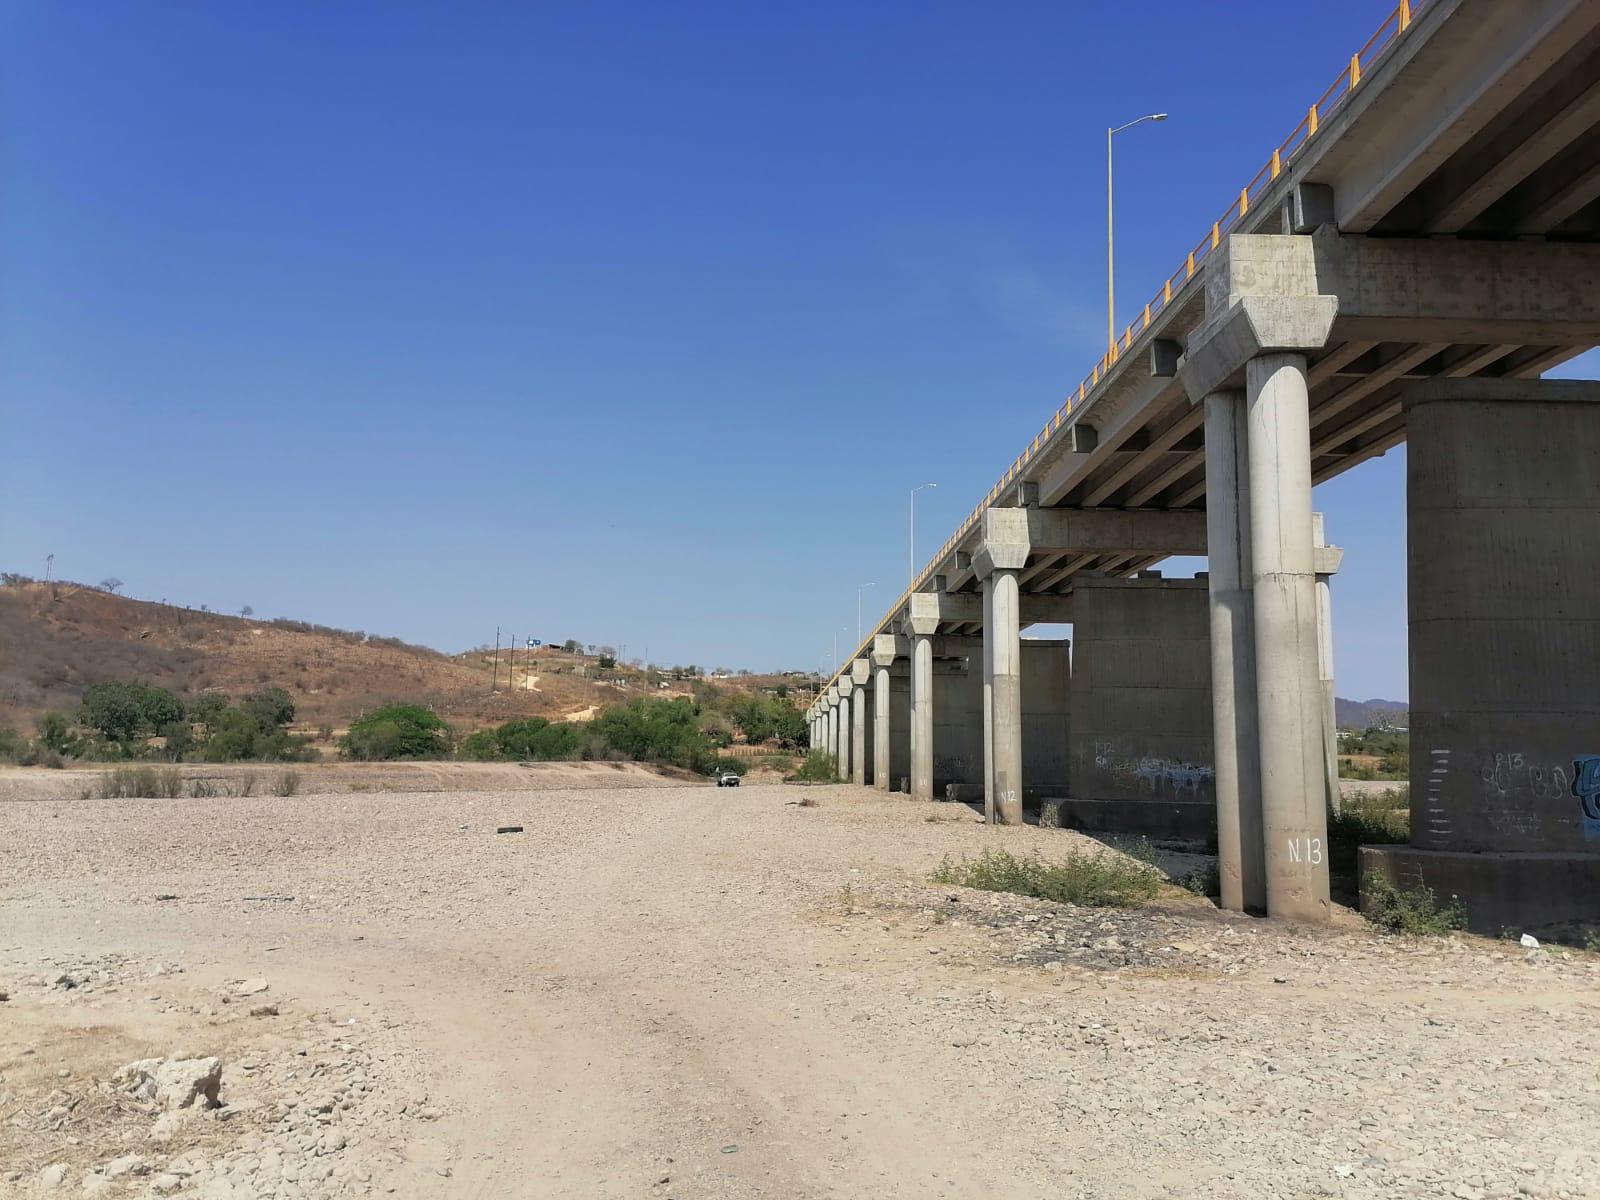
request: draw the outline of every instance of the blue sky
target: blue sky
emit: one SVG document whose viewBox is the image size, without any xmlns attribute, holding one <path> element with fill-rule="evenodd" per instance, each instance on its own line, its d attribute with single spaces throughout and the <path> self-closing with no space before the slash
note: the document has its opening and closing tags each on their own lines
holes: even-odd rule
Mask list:
<svg viewBox="0 0 1600 1200">
<path fill-rule="evenodd" d="M 1388 0 L 1337 5 L 1057 4 L 162 4 L 7 3 L 1 6 L 0 385 L 5 420 L 0 566 L 38 575 L 49 552 L 68 578 L 122 577 L 132 595 L 315 620 L 460 649 L 507 630 L 626 645 L 655 659 L 757 667 L 815 666 L 856 631 L 856 584 L 870 580 L 869 617 L 905 583 L 907 487 L 935 479 L 918 504 L 922 553 L 938 545 L 1096 358 L 1104 326 L 1104 127 L 1157 108 L 1173 117 L 1118 138 L 1118 277 L 1129 309 L 1156 285 L 1386 13 Z M 1318 490 L 1332 539 L 1350 550 L 1335 593 L 1341 695 L 1405 695 L 1402 450 Z"/>
</svg>

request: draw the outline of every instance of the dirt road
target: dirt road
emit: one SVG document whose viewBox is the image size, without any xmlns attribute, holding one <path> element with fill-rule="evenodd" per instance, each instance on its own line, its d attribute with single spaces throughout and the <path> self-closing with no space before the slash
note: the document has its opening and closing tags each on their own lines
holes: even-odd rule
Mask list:
<svg viewBox="0 0 1600 1200">
<path fill-rule="evenodd" d="M 755 786 L 732 791 L 692 787 L 0 804 L 0 1074 L 0 1193 L 73 1195 L 515 1197 L 1010 1197 L 1591 1196 L 1600 1191 L 1594 1124 L 1600 1104 L 1600 957 L 1470 939 L 1401 943 L 1354 928 L 1312 932 L 1222 916 L 1182 894 L 1142 911 L 1084 910 L 927 884 L 939 858 L 995 845 L 1060 852 L 1079 836 L 1054 829 L 984 829 L 960 806 L 920 806 L 851 787 Z M 132 1059 L 208 1055 L 223 1060 L 220 1110 L 160 1114 L 112 1079 Z"/>
</svg>

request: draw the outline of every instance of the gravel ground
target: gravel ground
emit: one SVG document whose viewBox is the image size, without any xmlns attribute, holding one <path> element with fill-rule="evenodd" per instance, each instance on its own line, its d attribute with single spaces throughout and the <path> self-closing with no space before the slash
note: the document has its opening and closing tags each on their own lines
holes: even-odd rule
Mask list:
<svg viewBox="0 0 1600 1200">
<path fill-rule="evenodd" d="M 60 1173 L 59 1195 L 543 1197 L 1586 1197 L 1598 1194 L 1600 957 L 1469 938 L 1415 941 L 1376 937 L 1355 917 L 1318 931 L 1224 915 L 1178 889 L 1140 910 L 1090 910 L 928 884 L 938 860 L 995 846 L 1052 853 L 1095 844 L 1067 830 L 986 829 L 962 806 L 915 804 L 860 788 L 595 787 L 156 801 L 41 800 L 0 804 L 0 991 L 0 1194 L 36 1195 Z M 223 1060 L 221 1107 L 173 1118 L 114 1080 L 133 1059 L 203 1055 Z"/>
</svg>

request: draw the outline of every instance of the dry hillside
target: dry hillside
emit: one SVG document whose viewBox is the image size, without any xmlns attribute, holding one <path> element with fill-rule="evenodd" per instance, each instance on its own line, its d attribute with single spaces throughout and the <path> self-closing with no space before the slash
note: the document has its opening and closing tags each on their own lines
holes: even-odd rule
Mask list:
<svg viewBox="0 0 1600 1200">
<path fill-rule="evenodd" d="M 363 711 L 394 700 L 427 704 L 463 728 L 537 714 L 552 719 L 582 719 L 598 708 L 644 694 L 667 695 L 684 687 L 649 688 L 638 671 L 625 671 L 606 681 L 581 676 L 596 660 L 547 647 L 517 657 L 516 689 L 507 686 L 507 653 L 501 652 L 495 692 L 493 654 L 474 651 L 452 656 L 428 648 L 300 622 L 254 620 L 127 598 L 79 585 L 27 582 L 0 587 L 0 722 L 27 731 L 39 713 L 48 709 L 74 711 L 85 687 L 105 679 L 142 679 L 190 696 L 212 688 L 236 696 L 266 686 L 283 686 L 295 698 L 299 727 L 342 726 Z"/>
</svg>

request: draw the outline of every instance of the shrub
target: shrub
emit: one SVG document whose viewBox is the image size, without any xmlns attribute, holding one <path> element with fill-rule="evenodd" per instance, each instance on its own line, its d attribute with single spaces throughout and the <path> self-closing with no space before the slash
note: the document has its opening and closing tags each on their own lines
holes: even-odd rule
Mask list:
<svg viewBox="0 0 1600 1200">
<path fill-rule="evenodd" d="M 1362 845 L 1396 844 L 1409 841 L 1409 788 L 1395 788 L 1376 795 L 1367 794 L 1343 799 L 1339 813 L 1329 813 L 1328 821 L 1329 869 L 1335 874 L 1352 876 L 1356 873 L 1358 848 Z"/>
<path fill-rule="evenodd" d="M 503 758 L 494 729 L 479 729 L 468 735 L 458 744 L 456 752 L 459 758 L 471 761 L 495 761 Z"/>
<path fill-rule="evenodd" d="M 294 721 L 295 705 L 288 693 L 280 687 L 269 687 L 247 695 L 239 703 L 239 709 L 251 717 L 264 731 L 285 726 Z"/>
<path fill-rule="evenodd" d="M 811 750 L 794 773 L 787 777 L 788 781 L 801 782 L 838 782 L 838 759 L 833 755 L 821 750 Z"/>
<path fill-rule="evenodd" d="M 1073 852 L 1058 862 L 1047 862 L 1036 855 L 1018 856 L 1004 850 L 986 850 L 976 858 L 953 861 L 947 855 L 932 876 L 933 882 L 1036 897 L 1061 903 L 1119 908 L 1152 899 L 1160 890 L 1161 878 L 1156 868 L 1114 852 Z"/>
<path fill-rule="evenodd" d="M 753 743 L 775 742 L 787 746 L 800 746 L 806 744 L 808 733 L 804 714 L 785 699 L 768 696 L 755 696 L 738 701 L 729 712 L 735 726 Z"/>
<path fill-rule="evenodd" d="M 697 707 L 685 698 L 669 699 L 641 699 L 604 711 L 593 723 L 596 732 L 610 749 L 629 759 L 665 763 L 704 773 L 715 762 L 715 751 L 709 740 L 699 729 Z"/>
<path fill-rule="evenodd" d="M 179 770 L 173 767 L 131 766 L 121 767 L 101 775 L 98 784 L 98 797 L 108 799 L 143 798 L 178 798 L 183 792 L 183 777 Z"/>
<path fill-rule="evenodd" d="M 36 724 L 36 739 L 42 747 L 59 755 L 73 755 L 79 750 L 82 739 L 75 733 L 71 719 L 64 712 L 48 711 L 40 715 Z"/>
<path fill-rule="evenodd" d="M 1420 936 L 1441 936 L 1465 927 L 1465 914 L 1459 900 L 1453 896 L 1448 904 L 1439 904 L 1432 890 L 1424 886 L 1403 890 L 1397 889 L 1382 875 L 1372 875 L 1365 882 L 1361 897 L 1363 915 L 1373 924 L 1386 933 Z"/>
<path fill-rule="evenodd" d="M 395 704 L 381 707 L 351 723 L 348 732 L 340 741 L 340 751 L 347 757 L 368 761 L 381 761 L 395 759 L 422 759 L 447 757 L 451 747 L 450 729 L 436 713 L 419 705 Z"/>
<path fill-rule="evenodd" d="M 82 724 L 97 731 L 106 739 L 126 747 L 183 718 L 184 711 L 181 699 L 166 689 L 137 681 L 112 680 L 94 684 L 86 690 L 81 701 L 80 718 Z"/>
<path fill-rule="evenodd" d="M 291 770 L 285 770 L 273 778 L 272 791 L 275 796 L 286 797 L 295 795 L 298 791 L 300 783 L 300 776 L 298 772 Z"/>
</svg>

